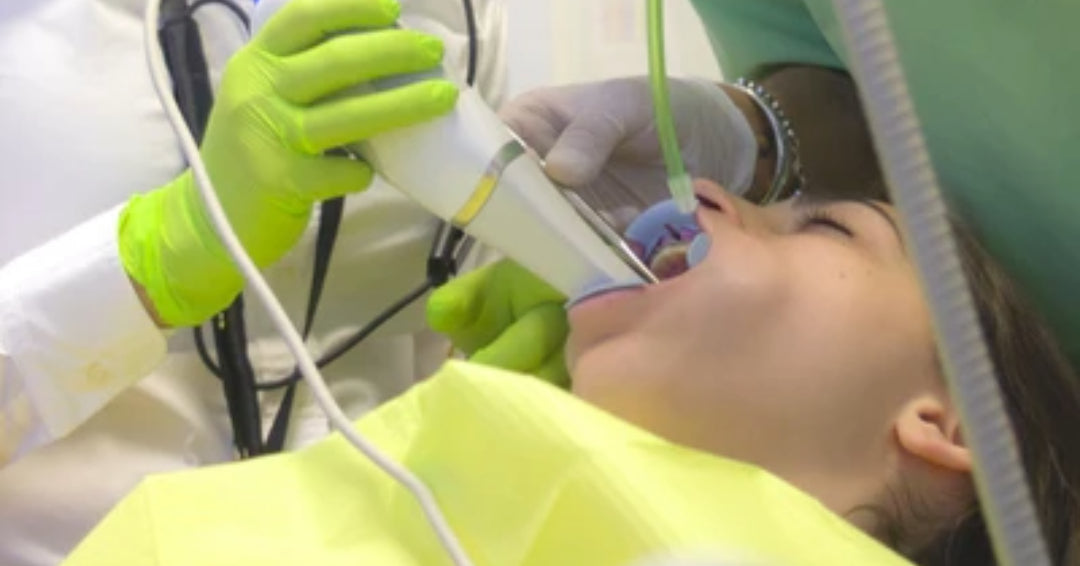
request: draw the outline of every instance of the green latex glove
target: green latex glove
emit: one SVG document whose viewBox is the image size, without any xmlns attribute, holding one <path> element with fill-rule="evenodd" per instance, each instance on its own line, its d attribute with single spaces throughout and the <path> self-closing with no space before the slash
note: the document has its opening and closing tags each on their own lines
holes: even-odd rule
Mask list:
<svg viewBox="0 0 1080 566">
<path fill-rule="evenodd" d="M 360 160 L 324 155 L 325 151 L 390 130 L 422 122 L 450 111 L 457 100 L 457 87 L 448 81 L 427 80 L 376 94 L 334 96 L 373 79 L 431 69 L 441 62 L 444 47 L 437 38 L 413 31 L 391 28 L 401 11 L 395 0 L 315 0 L 290 2 L 269 20 L 257 36 L 233 56 L 225 71 L 200 151 L 233 227 L 256 264 L 263 267 L 282 257 L 304 232 L 315 202 L 366 188 L 372 179 L 372 169 Z M 162 322 L 174 326 L 198 324 L 227 305 L 242 288 L 242 280 L 211 227 L 189 170 L 162 188 L 131 199 L 122 215 L 119 228 L 120 256 L 129 275 L 143 287 Z"/>
<path fill-rule="evenodd" d="M 568 331 L 564 296 L 515 262 L 502 260 L 452 280 L 432 293 L 427 303 L 427 318 L 431 327 L 449 336 L 456 347 L 468 354 L 471 361 L 534 375 L 561 386 L 570 384 L 564 356 L 564 347 Z"/>
</svg>

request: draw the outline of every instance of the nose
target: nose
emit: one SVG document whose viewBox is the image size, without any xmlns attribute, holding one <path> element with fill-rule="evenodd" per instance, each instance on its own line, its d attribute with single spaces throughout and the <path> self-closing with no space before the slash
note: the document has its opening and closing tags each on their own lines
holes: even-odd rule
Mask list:
<svg viewBox="0 0 1080 566">
<path fill-rule="evenodd" d="M 745 228 L 744 217 L 751 212 L 747 208 L 752 207 L 749 203 L 731 194 L 714 182 L 706 180 L 696 180 L 694 186 L 701 207 L 722 213 L 725 219 L 740 228 Z"/>
</svg>

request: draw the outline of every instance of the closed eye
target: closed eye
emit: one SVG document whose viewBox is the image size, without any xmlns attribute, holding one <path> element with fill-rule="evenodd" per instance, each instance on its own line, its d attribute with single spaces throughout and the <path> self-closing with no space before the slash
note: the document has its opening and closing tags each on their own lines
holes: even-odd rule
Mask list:
<svg viewBox="0 0 1080 566">
<path fill-rule="evenodd" d="M 826 209 L 820 208 L 814 208 L 804 212 L 799 222 L 799 229 L 802 230 L 815 226 L 825 227 L 840 233 L 848 237 L 855 237 L 854 232 L 844 223 Z"/>
</svg>

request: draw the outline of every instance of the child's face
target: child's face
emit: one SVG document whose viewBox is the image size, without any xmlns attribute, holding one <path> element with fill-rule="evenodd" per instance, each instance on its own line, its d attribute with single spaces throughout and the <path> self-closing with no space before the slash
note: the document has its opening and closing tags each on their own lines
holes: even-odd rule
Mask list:
<svg viewBox="0 0 1080 566">
<path fill-rule="evenodd" d="M 576 394 L 596 405 L 675 442 L 761 465 L 779 474 L 805 475 L 807 465 L 822 474 L 852 473 L 886 456 L 881 450 L 901 405 L 919 390 L 940 388 L 929 314 L 912 264 L 907 255 L 888 204 L 848 201 L 816 205 L 792 201 L 761 207 L 734 198 L 710 182 L 697 182 L 696 190 L 703 204 L 697 210 L 698 223 L 712 241 L 704 261 L 685 273 L 653 286 L 599 296 L 570 310 L 571 331 L 567 355 Z"/>
</svg>

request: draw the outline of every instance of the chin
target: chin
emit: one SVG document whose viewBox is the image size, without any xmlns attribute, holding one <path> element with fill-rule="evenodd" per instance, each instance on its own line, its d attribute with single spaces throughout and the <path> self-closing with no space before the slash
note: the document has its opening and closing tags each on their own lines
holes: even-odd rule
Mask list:
<svg viewBox="0 0 1080 566">
<path fill-rule="evenodd" d="M 568 358 L 573 393 L 580 398 L 598 407 L 636 424 L 640 413 L 655 405 L 664 377 L 661 372 L 654 371 L 647 357 L 641 355 L 641 348 L 635 348 L 630 340 L 612 340 L 590 348 Z"/>
<path fill-rule="evenodd" d="M 568 367 L 572 380 L 572 391 L 578 396 L 591 402 L 593 398 L 605 390 L 615 386 L 620 379 L 617 362 L 619 358 L 617 345 L 609 342 L 603 342 L 591 344 L 583 344 L 571 339 L 568 343 L 567 354 Z"/>
</svg>

